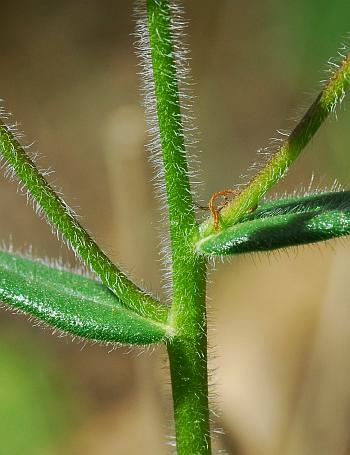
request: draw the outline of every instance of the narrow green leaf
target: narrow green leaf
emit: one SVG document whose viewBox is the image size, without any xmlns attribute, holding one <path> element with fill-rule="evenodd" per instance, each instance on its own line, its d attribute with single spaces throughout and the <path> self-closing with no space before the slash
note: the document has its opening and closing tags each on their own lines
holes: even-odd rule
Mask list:
<svg viewBox="0 0 350 455">
<path fill-rule="evenodd" d="M 125 308 L 120 301 L 106 286 L 86 277 L 64 270 L 51 267 L 40 262 L 27 259 L 20 256 L 0 251 L 0 300 L 12 308 L 17 309 L 35 317 L 56 328 L 72 335 L 105 342 L 114 342 L 143 345 L 158 342 L 165 339 L 167 334 L 167 326 L 141 316 Z"/>
<path fill-rule="evenodd" d="M 205 254 L 216 255 L 227 255 L 260 251 L 265 251 L 322 241 L 350 234 L 350 191 L 315 194 L 302 197 L 293 197 L 267 202 L 258 207 L 256 211 L 247 216 L 239 223 L 227 229 L 221 230 L 218 234 L 210 235 L 199 240 L 196 245 L 198 251 Z"/>
</svg>

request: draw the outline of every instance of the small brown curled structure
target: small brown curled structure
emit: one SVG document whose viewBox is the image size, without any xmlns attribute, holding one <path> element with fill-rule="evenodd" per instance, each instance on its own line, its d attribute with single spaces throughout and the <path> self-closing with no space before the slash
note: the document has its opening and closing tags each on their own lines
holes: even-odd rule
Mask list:
<svg viewBox="0 0 350 455">
<path fill-rule="evenodd" d="M 239 190 L 230 189 L 227 189 L 220 191 L 213 194 L 208 204 L 208 207 L 212 214 L 214 222 L 214 230 L 218 231 L 219 225 L 219 221 L 220 211 L 235 197 L 239 194 Z M 220 205 L 216 206 L 214 205 L 215 201 L 220 198 L 223 198 L 223 202 Z"/>
</svg>

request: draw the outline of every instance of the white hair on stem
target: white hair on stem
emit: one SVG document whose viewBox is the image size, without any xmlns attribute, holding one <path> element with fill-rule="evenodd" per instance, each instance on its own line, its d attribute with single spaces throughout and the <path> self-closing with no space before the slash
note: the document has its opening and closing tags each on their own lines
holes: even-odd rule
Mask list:
<svg viewBox="0 0 350 455">
<path fill-rule="evenodd" d="M 0 153 L 0 167 L 3 171 L 4 176 L 10 181 L 17 182 L 17 191 L 25 195 L 28 204 L 31 205 L 36 214 L 50 225 L 52 232 L 58 239 L 60 241 L 66 244 L 74 253 L 77 259 L 81 261 L 80 255 L 67 239 L 63 236 L 46 214 L 41 205 L 39 200 L 34 198 L 27 186 L 19 179 L 14 168 L 4 155 Z M 24 144 L 25 135 L 19 129 L 19 123 L 10 123 L 9 121 L 13 115 L 6 111 L 2 105 L 0 108 L 0 119 L 6 129 L 18 143 L 25 152 L 32 164 L 36 167 L 38 171 L 45 179 L 53 174 L 54 172 L 51 167 L 47 168 L 42 168 L 39 163 L 39 160 L 43 157 L 36 151 L 32 151 L 30 150 L 34 143 Z M 79 220 L 80 216 L 63 200 L 63 195 L 62 190 L 54 187 L 52 183 L 50 183 L 50 187 L 52 188 L 66 210 L 74 219 Z"/>
<path fill-rule="evenodd" d="M 147 0 L 135 0 L 134 15 L 136 19 L 135 42 L 136 51 L 140 62 L 141 91 L 143 98 L 148 131 L 150 138 L 147 148 L 149 152 L 150 160 L 154 167 L 154 175 L 153 182 L 160 205 L 162 216 L 161 220 L 160 255 L 163 266 L 163 287 L 170 302 L 172 287 L 171 281 L 172 277 L 172 265 L 169 239 L 164 233 L 164 226 L 168 223 L 164 168 L 160 133 L 157 112 L 151 52 L 147 14 Z M 184 10 L 178 1 L 171 0 L 168 2 L 170 13 L 170 25 L 179 98 L 180 104 L 183 135 L 188 164 L 188 173 L 193 197 L 195 197 L 200 184 L 198 174 L 198 159 L 196 155 L 198 142 L 197 137 L 197 129 L 193 112 L 193 104 L 194 100 L 189 62 L 190 61 L 189 48 L 186 42 L 186 31 L 188 23 L 184 18 Z"/>
<path fill-rule="evenodd" d="M 253 163 L 244 174 L 240 175 L 240 182 L 233 187 L 238 190 L 243 190 L 248 186 L 252 178 L 263 169 L 264 169 L 269 160 L 279 151 L 281 147 L 290 136 L 293 129 L 293 127 L 287 130 L 281 129 L 276 130 L 277 135 L 268 140 L 268 145 L 257 150 L 258 160 Z M 318 95 L 326 88 L 327 84 L 335 75 L 350 52 L 350 34 L 345 38 L 338 51 L 336 57 L 329 59 L 323 72 L 326 77 L 319 82 L 317 89 L 310 93 L 310 103 L 304 105 L 297 109 L 298 113 L 292 119 L 295 127 L 303 117 L 305 113 Z M 329 113 L 333 115 L 336 120 L 337 118 L 337 109 L 341 106 L 346 94 L 344 90 L 342 90 L 341 94 L 338 96 L 329 108 Z M 279 175 L 280 180 L 285 175 Z"/>
</svg>

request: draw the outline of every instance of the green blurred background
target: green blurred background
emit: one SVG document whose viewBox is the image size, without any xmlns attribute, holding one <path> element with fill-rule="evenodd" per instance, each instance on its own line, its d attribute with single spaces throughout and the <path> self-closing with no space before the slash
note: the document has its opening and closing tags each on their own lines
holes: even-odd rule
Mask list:
<svg viewBox="0 0 350 455">
<path fill-rule="evenodd" d="M 157 202 L 152 197 L 152 172 L 144 146 L 147 140 L 139 90 L 138 61 L 133 48 L 132 2 L 104 0 L 47 2 L 33 1 L 1 2 L 0 53 L 1 57 L 0 94 L 33 145 L 43 156 L 41 164 L 56 170 L 52 179 L 64 193 L 69 203 L 83 216 L 83 223 L 108 253 L 152 289 L 160 293 L 159 232 Z M 235 258 L 225 264 L 217 264 L 209 287 L 211 363 L 213 391 L 213 428 L 218 428 L 215 446 L 231 454 L 262 455 L 350 454 L 350 357 L 349 240 L 284 252 Z M 207 202 L 213 192 L 233 185 L 256 158 L 256 150 L 266 145 L 277 129 L 290 129 L 317 92 L 329 57 L 334 55 L 350 29 L 350 6 L 348 0 L 279 2 L 275 1 L 186 0 L 185 5 L 190 23 L 188 40 L 191 50 L 202 179 L 205 183 L 199 191 L 199 201 Z M 171 410 L 165 354 L 161 348 L 141 354 L 124 348 L 109 352 L 105 348 L 51 335 L 51 330 L 39 328 L 25 318 L 0 311 L 0 455 L 51 455 L 170 454 Z M 326 124 L 278 188 L 279 193 L 308 186 L 314 173 L 313 189 L 331 186 L 336 178 L 344 188 L 349 186 L 350 108 L 347 99 L 337 117 Z M 75 266 L 74 257 L 52 236 L 50 228 L 36 217 L 23 195 L 16 194 L 16 184 L 0 179 L 0 238 L 5 244 L 40 257 L 58 258 Z"/>
</svg>

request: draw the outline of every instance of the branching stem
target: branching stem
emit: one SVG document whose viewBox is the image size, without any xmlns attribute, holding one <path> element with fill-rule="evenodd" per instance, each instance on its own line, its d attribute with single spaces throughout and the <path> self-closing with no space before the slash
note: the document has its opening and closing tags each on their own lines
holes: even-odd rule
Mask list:
<svg viewBox="0 0 350 455">
<path fill-rule="evenodd" d="M 142 315 L 161 322 L 165 321 L 167 317 L 167 309 L 151 296 L 139 288 L 121 271 L 116 267 L 80 224 L 73 212 L 59 195 L 55 192 L 27 154 L 24 149 L 5 124 L 0 121 L 0 152 L 18 178 L 25 186 L 38 205 L 39 209 L 45 214 L 49 221 L 63 236 L 78 256 L 100 277 L 101 281 L 123 301 L 126 307 Z"/>
<path fill-rule="evenodd" d="M 246 187 L 238 196 L 233 199 L 231 203 L 224 207 L 220 214 L 220 226 L 223 228 L 237 224 L 249 211 L 257 206 L 260 200 L 270 188 L 282 178 L 290 166 L 315 134 L 321 125 L 331 112 L 334 112 L 338 102 L 344 98 L 345 92 L 350 83 L 350 53 L 343 60 L 324 87 L 314 102 L 304 115 L 302 119 L 288 136 L 276 152 L 266 164 L 261 171 L 256 174 Z M 210 219 L 202 224 L 200 228 L 200 236 L 203 237 L 213 234 L 215 230 L 214 221 Z"/>
<path fill-rule="evenodd" d="M 162 153 L 163 173 L 168 212 L 171 253 L 172 305 L 170 310 L 133 282 L 111 261 L 80 224 L 76 215 L 48 183 L 43 172 L 39 171 L 9 127 L 0 119 L 0 153 L 9 169 L 20 181 L 37 204 L 38 208 L 84 262 L 95 272 L 114 295 L 105 286 L 67 272 L 61 272 L 6 253 L 2 253 L 0 297 L 9 304 L 72 334 L 98 340 L 139 344 L 165 341 L 169 357 L 176 429 L 177 455 L 211 455 L 208 395 L 206 289 L 206 260 L 204 255 L 226 254 L 267 250 L 345 235 L 350 232 L 349 193 L 332 193 L 295 200 L 279 201 L 257 208 L 260 199 L 285 173 L 344 95 L 350 83 L 350 55 L 344 57 L 319 95 L 298 124 L 264 166 L 243 190 L 236 195 L 235 190 L 225 190 L 214 194 L 209 204 L 213 216 L 198 227 L 191 191 L 179 94 L 176 52 L 182 45 L 174 37 L 182 25 L 174 16 L 174 0 L 140 0 L 146 12 L 148 39 L 150 51 L 145 58 L 152 68 L 155 106 Z M 214 204 L 220 196 L 225 202 L 218 206 Z"/>
</svg>

